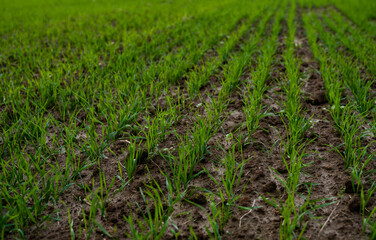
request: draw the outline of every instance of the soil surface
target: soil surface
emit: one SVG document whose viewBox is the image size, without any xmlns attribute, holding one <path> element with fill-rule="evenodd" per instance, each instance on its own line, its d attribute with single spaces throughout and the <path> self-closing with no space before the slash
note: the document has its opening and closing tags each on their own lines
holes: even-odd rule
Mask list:
<svg viewBox="0 0 376 240">
<path fill-rule="evenodd" d="M 307 156 L 303 162 L 307 164 L 301 177 L 302 183 L 314 183 L 311 192 L 310 199 L 321 199 L 320 204 L 329 204 L 311 213 L 315 218 L 309 221 L 304 236 L 308 239 L 363 239 L 359 196 L 351 188 L 349 172 L 345 170 L 344 160 L 333 148 L 343 143 L 328 110 L 330 106 L 326 98 L 324 84 L 320 74 L 320 68 L 311 52 L 304 28 L 299 24 L 296 35 L 296 49 L 295 54 L 301 61 L 300 70 L 302 74 L 302 96 L 301 100 L 306 118 L 312 120 L 312 126 L 304 137 L 309 143 L 306 150 Z M 276 171 L 284 177 L 288 173 L 282 159 L 283 146 L 281 142 L 286 138 L 286 128 L 279 113 L 283 108 L 286 97 L 281 87 L 285 74 L 282 55 L 285 48 L 286 24 L 284 23 L 279 38 L 279 44 L 268 83 L 268 87 L 262 101 L 265 110 L 273 115 L 262 118 L 259 129 L 252 136 L 252 140 L 243 145 L 242 153 L 236 151 L 236 158 L 239 163 L 243 157 L 249 160 L 245 165 L 238 192 L 245 190 L 236 203 L 240 206 L 257 208 L 250 210 L 233 209 L 233 214 L 226 225 L 223 239 L 278 239 L 282 219 L 279 211 L 260 198 L 260 196 L 285 200 L 286 194 L 283 187 L 277 178 Z M 168 169 L 168 165 L 161 155 L 149 156 L 146 152 L 142 157 L 134 178 L 122 191 L 110 200 L 106 207 L 106 217 L 97 216 L 96 221 L 113 236 L 122 239 L 127 237 L 123 234 L 130 231 L 124 216 L 129 216 L 132 212 L 140 217 L 147 211 L 139 189 L 145 189 L 145 183 L 154 185 L 158 183 L 163 192 L 167 192 L 165 179 L 160 170 Z M 218 188 L 205 172 L 196 178 L 189 185 L 189 192 L 187 199 L 195 204 L 183 201 L 175 206 L 171 220 L 174 225 L 170 224 L 163 239 L 176 239 L 171 230 L 177 228 L 180 233 L 177 239 L 187 239 L 190 234 L 190 225 L 199 239 L 209 239 L 205 227 L 209 225 L 207 214 L 210 203 L 209 194 L 201 189 L 216 192 Z M 243 98 L 246 82 L 252 79 L 251 70 L 247 68 L 239 88 L 232 93 L 221 127 L 208 142 L 209 151 L 196 170 L 207 169 L 215 178 L 220 179 L 216 168 L 221 169 L 218 163 L 224 156 L 224 151 L 219 146 L 228 151 L 232 143 L 228 141 L 227 135 L 237 136 L 246 134 Z M 87 195 L 84 185 L 91 186 L 93 179 L 97 185 L 100 181 L 100 172 L 96 166 L 85 170 L 76 178 L 76 183 L 63 192 L 60 201 L 45 211 L 52 211 L 68 207 L 77 233 L 84 227 L 83 212 L 89 216 L 91 205 L 84 199 Z M 196 112 L 205 115 L 204 103 L 217 99 L 223 77 L 222 69 L 218 69 L 205 86 L 200 90 L 200 97 L 189 99 L 182 78 L 177 85 L 171 87 L 171 97 L 178 90 L 187 98 L 186 108 L 181 111 L 182 117 L 172 128 L 179 134 L 186 134 L 192 127 Z M 25 234 L 30 239 L 71 239 L 67 212 L 59 212 L 60 221 L 48 221 L 41 228 L 30 227 Z M 107 158 L 102 161 L 100 167 L 102 172 L 108 180 L 119 174 L 117 158 L 128 145 L 127 139 L 115 141 L 105 153 Z M 158 146 L 159 149 L 176 149 L 179 140 L 174 133 L 170 133 Z M 90 238 L 94 239 L 109 239 L 103 231 L 98 228 Z M 162 97 L 155 100 L 155 108 L 167 109 L 166 100 Z M 206 61 L 216 57 L 215 51 L 209 50 L 202 59 Z M 304 196 L 309 192 L 303 184 L 298 191 Z M 118 189 L 124 184 L 120 181 L 115 181 L 113 189 Z M 234 51 L 241 51 L 241 45 L 249 36 L 239 42 Z M 63 154 L 56 157 L 56 162 L 65 163 Z M 138 120 L 139 124 L 143 124 L 145 120 L 139 115 Z M 86 115 L 80 115 L 76 117 L 84 122 Z M 252 59 L 256 59 L 258 53 L 256 51 Z M 80 158 L 86 156 L 82 152 Z"/>
</svg>

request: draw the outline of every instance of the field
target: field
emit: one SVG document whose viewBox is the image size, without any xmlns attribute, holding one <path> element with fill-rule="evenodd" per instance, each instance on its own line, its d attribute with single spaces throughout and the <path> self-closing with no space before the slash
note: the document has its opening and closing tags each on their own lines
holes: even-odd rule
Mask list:
<svg viewBox="0 0 376 240">
<path fill-rule="evenodd" d="M 137 0 L 0 0 L 0 214 L 0 239 L 376 239 L 376 2 L 372 0 Z"/>
</svg>

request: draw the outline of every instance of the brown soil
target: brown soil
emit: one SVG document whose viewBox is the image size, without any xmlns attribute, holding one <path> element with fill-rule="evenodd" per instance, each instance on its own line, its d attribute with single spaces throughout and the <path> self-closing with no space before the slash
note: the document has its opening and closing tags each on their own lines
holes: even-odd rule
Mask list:
<svg viewBox="0 0 376 240">
<path fill-rule="evenodd" d="M 304 31 L 300 26 L 296 37 L 299 44 L 295 55 L 302 59 L 301 72 L 308 76 L 303 85 L 302 101 L 307 119 L 311 118 L 314 124 L 305 137 L 313 141 L 307 147 L 308 156 L 303 162 L 312 164 L 303 170 L 307 173 L 301 177 L 301 181 L 314 183 L 310 199 L 318 199 L 329 198 L 320 203 L 333 203 L 312 213 L 317 218 L 310 220 L 304 236 L 309 239 L 363 239 L 362 230 L 362 218 L 359 212 L 359 196 L 349 189 L 349 173 L 345 171 L 343 158 L 332 148 L 342 142 L 328 111 L 330 107 L 325 96 L 324 84 L 318 71 L 320 67 L 312 55 Z M 243 157 L 251 159 L 245 164 L 243 177 L 238 191 L 245 187 L 242 197 L 237 201 L 238 205 L 247 207 L 258 206 L 253 211 L 243 211 L 234 207 L 232 216 L 226 225 L 223 239 L 278 239 L 281 222 L 281 213 L 258 197 L 285 198 L 286 193 L 272 170 L 276 170 L 283 175 L 287 173 L 281 157 L 282 149 L 280 138 L 286 138 L 285 125 L 278 114 L 286 97 L 280 87 L 280 83 L 283 79 L 285 67 L 280 63 L 274 63 L 268 87 L 263 99 L 263 105 L 276 116 L 264 117 L 260 123 L 260 129 L 254 133 L 252 142 L 243 147 Z M 165 179 L 159 170 L 168 168 L 164 159 L 159 155 L 148 157 L 146 153 L 137 169 L 136 176 L 122 191 L 109 201 L 106 207 L 107 217 L 97 216 L 96 220 L 112 235 L 120 239 L 126 238 L 124 233 L 130 230 L 123 216 L 129 216 L 132 211 L 140 216 L 145 207 L 140 192 L 140 188 L 145 189 L 144 183 L 152 184 L 153 178 L 166 192 Z M 201 163 L 197 171 L 204 167 L 218 179 L 215 167 L 220 167 L 217 161 L 223 157 L 223 152 L 215 146 L 220 145 L 228 151 L 230 145 L 225 136 L 231 132 L 235 137 L 240 133 L 246 134 L 246 129 L 241 127 L 245 120 L 242 97 L 244 85 L 241 85 L 241 89 L 233 93 L 226 111 L 227 115 L 220 130 L 213 136 L 209 143 L 209 152 Z M 57 209 L 67 209 L 65 205 L 69 207 L 71 217 L 74 223 L 74 232 L 79 233 L 79 224 L 83 228 L 82 212 L 90 213 L 90 204 L 84 200 L 87 195 L 81 184 L 91 186 L 93 179 L 99 184 L 100 172 L 97 165 L 83 171 L 74 185 L 68 188 L 61 196 L 61 201 L 46 211 L 52 212 Z M 204 226 L 209 226 L 205 210 L 184 201 L 176 205 L 171 220 L 178 228 L 181 233 L 177 239 L 187 239 L 190 234 L 190 225 L 199 239 L 209 239 Z M 210 78 L 210 82 L 201 89 L 201 98 L 193 99 L 182 113 L 184 117 L 173 126 L 178 134 L 185 134 L 192 126 L 192 120 L 196 111 L 204 114 L 202 103 L 218 96 L 218 88 L 223 75 L 219 69 L 218 73 Z M 67 210 L 59 213 L 60 221 L 52 221 L 44 223 L 41 228 L 30 227 L 25 235 L 30 239 L 70 239 Z M 217 187 L 206 174 L 202 174 L 188 185 L 192 193 L 188 200 L 195 203 L 209 211 L 209 196 L 199 188 L 204 188 L 210 191 L 217 191 Z M 113 152 L 105 152 L 107 158 L 102 160 L 100 168 L 108 180 L 119 174 L 117 157 L 113 153 L 119 156 L 128 144 L 126 140 L 117 140 L 110 147 Z M 159 145 L 159 149 L 174 148 L 178 140 L 172 132 Z M 283 45 L 286 25 L 285 25 L 280 38 L 281 43 L 275 57 L 282 61 Z M 109 239 L 102 231 L 98 229 L 92 235 L 91 239 Z M 163 239 L 174 239 L 170 225 Z M 156 104 L 163 108 L 168 107 L 162 97 Z M 61 155 L 55 160 L 63 164 L 65 157 Z M 247 81 L 251 74 L 248 69 L 243 80 Z M 113 189 L 119 188 L 123 183 L 116 181 Z M 240 162 L 242 155 L 238 151 L 235 158 Z M 216 57 L 209 52 L 204 58 Z M 81 114 L 77 117 L 83 121 L 86 116 Z M 300 191 L 303 195 L 308 192 L 303 187 Z M 142 210 L 137 210 L 136 202 L 140 204 Z M 176 91 L 179 87 L 174 85 L 171 92 Z M 86 158 L 82 152 L 80 158 Z M 142 123 L 141 116 L 138 120 Z"/>
</svg>

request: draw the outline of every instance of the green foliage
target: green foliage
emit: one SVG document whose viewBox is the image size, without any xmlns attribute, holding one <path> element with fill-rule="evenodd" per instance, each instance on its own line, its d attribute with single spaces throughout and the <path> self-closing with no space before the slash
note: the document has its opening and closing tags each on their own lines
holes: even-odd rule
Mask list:
<svg viewBox="0 0 376 240">
<path fill-rule="evenodd" d="M 280 142 L 281 159 L 287 169 L 287 176 L 273 171 L 282 188 L 285 199 L 261 197 L 281 213 L 280 239 L 303 238 L 309 223 L 307 216 L 315 219 L 315 210 L 331 203 L 318 203 L 329 199 L 311 199 L 313 183 L 304 182 L 302 178 L 306 165 L 307 147 L 315 141 L 304 138 L 312 125 L 313 116 L 308 117 L 303 100 L 304 75 L 301 71 L 303 59 L 297 57 L 299 31 L 304 30 L 324 83 L 331 117 L 343 143 L 333 148 L 343 157 L 345 169 L 351 177 L 353 189 L 360 196 L 364 230 L 372 240 L 376 234 L 375 210 L 367 209 L 375 194 L 376 186 L 373 166 L 376 120 L 374 85 L 376 73 L 375 4 L 369 0 L 285 0 L 281 1 L 211 0 L 138 1 L 124 0 L 65 0 L 54 2 L 43 0 L 0 0 L 2 11 L 0 20 L 0 239 L 16 238 L 29 239 L 30 228 L 41 229 L 58 220 L 69 232 L 71 239 L 90 239 L 98 237 L 123 238 L 125 233 L 116 233 L 116 226 L 109 228 L 109 205 L 119 195 L 126 194 L 142 177 L 145 185 L 139 191 L 142 201 L 129 203 L 130 208 L 123 220 L 129 239 L 164 239 L 167 232 L 180 239 L 181 229 L 173 222 L 177 209 L 187 203 L 195 205 L 205 212 L 207 217 L 206 231 L 209 238 L 219 239 L 228 232 L 226 227 L 235 211 L 256 208 L 239 206 L 238 201 L 244 192 L 247 160 L 241 151 L 248 145 L 256 145 L 258 132 L 262 130 L 264 117 L 279 115 L 284 125 L 279 140 L 274 142 L 271 149 L 262 149 L 269 154 Z M 272 113 L 267 98 L 274 80 L 281 86 L 281 111 Z M 203 192 L 210 204 L 202 206 L 189 200 L 189 195 L 196 191 Z M 201 176 L 209 176 L 215 189 L 196 188 L 195 183 Z M 156 165 L 165 183 L 150 173 L 139 175 L 137 170 L 147 168 Z M 238 115 L 236 125 L 229 130 L 223 124 L 236 109 Z M 280 63 L 286 70 L 276 79 L 273 74 Z M 62 202 L 73 187 L 74 202 Z M 191 239 L 199 238 L 189 224 Z M 307 194 L 298 193 L 298 187 L 307 187 Z M 208 163 L 212 164 L 215 171 L 209 172 Z M 216 155 L 221 149 L 224 155 L 220 157 Z M 76 203 L 83 206 L 77 212 Z"/>
</svg>

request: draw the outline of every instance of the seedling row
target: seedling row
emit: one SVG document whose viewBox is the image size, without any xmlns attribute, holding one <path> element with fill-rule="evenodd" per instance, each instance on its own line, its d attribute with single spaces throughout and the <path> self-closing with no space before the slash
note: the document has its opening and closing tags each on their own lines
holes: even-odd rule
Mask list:
<svg viewBox="0 0 376 240">
<path fill-rule="evenodd" d="M 0 181 L 1 239 L 53 238 L 58 239 L 239 239 L 376 238 L 375 173 L 376 95 L 375 91 L 376 55 L 374 3 L 370 1 L 305 0 L 257 1 L 229 0 L 218 2 L 212 0 L 156 2 L 80 1 L 75 5 L 68 1 L 52 6 L 38 2 L 24 3 L 17 1 L 5 4 L 8 13 L 3 13 L 0 34 Z M 35 12 L 26 10 L 30 6 L 39 7 Z"/>
</svg>

